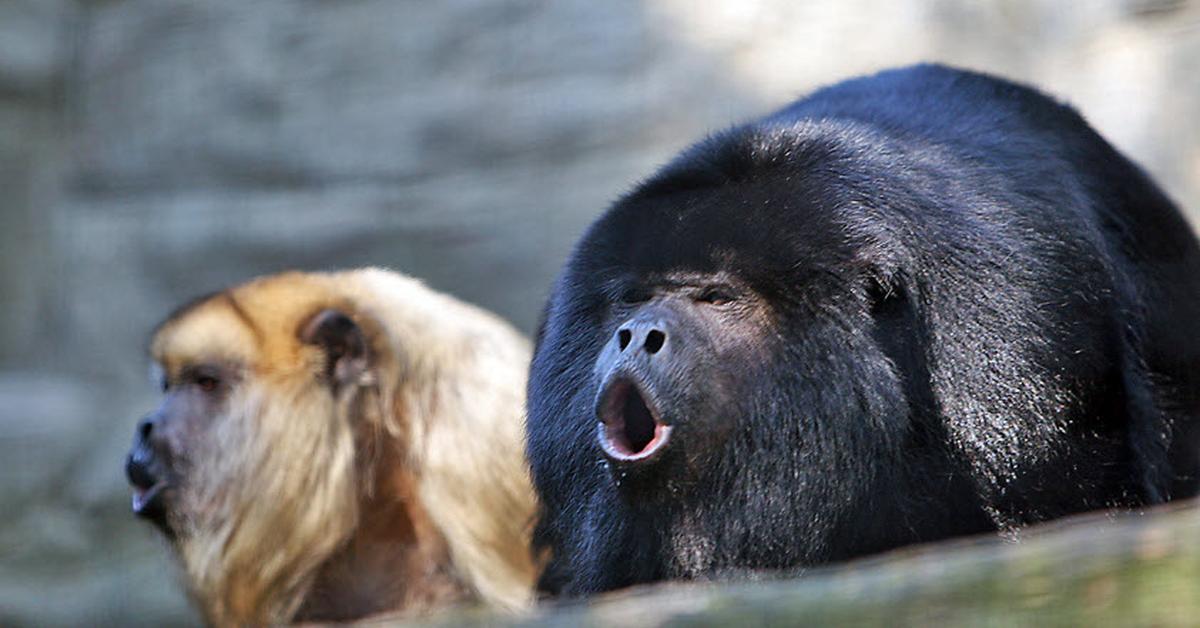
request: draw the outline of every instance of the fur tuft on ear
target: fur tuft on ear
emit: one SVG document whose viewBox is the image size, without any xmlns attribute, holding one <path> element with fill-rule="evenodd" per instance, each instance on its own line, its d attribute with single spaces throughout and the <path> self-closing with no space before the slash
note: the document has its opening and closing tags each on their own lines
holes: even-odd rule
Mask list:
<svg viewBox="0 0 1200 628">
<path fill-rule="evenodd" d="M 350 316 L 336 309 L 323 309 L 315 314 L 300 329 L 299 338 L 302 343 L 318 346 L 324 351 L 326 358 L 325 377 L 336 386 L 356 383 L 368 369 L 368 350 L 366 340 L 361 328 Z"/>
</svg>

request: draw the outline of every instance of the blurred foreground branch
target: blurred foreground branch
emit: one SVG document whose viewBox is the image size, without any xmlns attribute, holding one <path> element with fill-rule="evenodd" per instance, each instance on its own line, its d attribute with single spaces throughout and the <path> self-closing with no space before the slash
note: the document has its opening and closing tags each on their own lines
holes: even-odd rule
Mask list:
<svg viewBox="0 0 1200 628">
<path fill-rule="evenodd" d="M 1183 502 L 1138 514 L 1089 514 L 1024 530 L 1018 542 L 985 537 L 910 548 L 840 566 L 818 569 L 795 579 L 722 584 L 702 583 L 649 586 L 603 596 L 588 602 L 541 606 L 534 614 L 521 620 L 473 612 L 457 613 L 435 618 L 423 625 L 631 626 L 960 625 L 1153 625 L 1157 626 L 1196 625 L 1200 620 L 1200 511 L 1195 502 Z M 382 618 L 380 624 L 396 623 Z"/>
</svg>

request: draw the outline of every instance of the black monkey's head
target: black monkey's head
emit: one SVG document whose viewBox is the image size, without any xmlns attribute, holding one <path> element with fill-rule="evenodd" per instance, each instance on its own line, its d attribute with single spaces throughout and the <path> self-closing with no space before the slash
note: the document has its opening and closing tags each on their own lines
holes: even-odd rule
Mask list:
<svg viewBox="0 0 1200 628">
<path fill-rule="evenodd" d="M 805 516 L 787 516 L 789 523 L 804 522 L 789 532 L 810 537 L 803 544 L 777 552 L 767 546 L 745 550 L 764 553 L 763 560 L 735 561 L 779 565 L 827 555 L 832 526 L 867 493 L 878 465 L 886 464 L 907 424 L 907 404 L 894 363 L 875 340 L 891 321 L 909 316 L 898 248 L 891 246 L 891 234 L 856 225 L 828 208 L 854 205 L 853 189 L 818 177 L 790 177 L 757 163 L 743 181 L 736 165 L 717 174 L 700 171 L 666 172 L 618 203 L 591 228 L 579 244 L 550 301 L 530 376 L 528 448 L 535 479 L 546 503 L 541 536 L 546 540 L 563 530 L 594 526 L 610 537 L 614 554 L 667 551 L 670 524 L 682 517 L 721 528 L 729 517 L 699 515 L 705 501 L 740 500 L 733 508 L 752 508 L 748 500 L 775 504 L 763 512 L 805 510 Z M 736 542 L 717 551 L 743 552 Z M 663 560 L 647 556 L 646 565 L 661 565 Z"/>
</svg>

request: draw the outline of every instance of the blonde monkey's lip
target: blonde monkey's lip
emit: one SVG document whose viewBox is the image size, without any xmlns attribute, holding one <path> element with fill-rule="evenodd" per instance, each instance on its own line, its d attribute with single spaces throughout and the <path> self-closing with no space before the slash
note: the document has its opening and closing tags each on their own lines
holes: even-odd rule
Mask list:
<svg viewBox="0 0 1200 628">
<path fill-rule="evenodd" d="M 166 489 L 167 485 L 166 481 L 160 481 L 149 487 L 145 488 L 135 486 L 131 502 L 131 507 L 134 513 L 140 516 L 152 516 L 152 511 L 161 505 L 162 492 Z"/>
</svg>

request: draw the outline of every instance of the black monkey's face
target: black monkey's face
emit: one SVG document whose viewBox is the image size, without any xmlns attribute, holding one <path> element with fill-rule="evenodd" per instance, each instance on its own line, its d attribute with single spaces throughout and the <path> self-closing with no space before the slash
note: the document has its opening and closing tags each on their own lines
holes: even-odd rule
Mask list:
<svg viewBox="0 0 1200 628">
<path fill-rule="evenodd" d="M 742 380 L 748 373 L 742 366 L 751 363 L 760 343 L 763 313 L 759 298 L 750 288 L 727 273 L 672 273 L 621 281 L 618 300 L 610 305 L 608 321 L 612 331 L 595 362 L 597 440 L 607 460 L 624 470 L 647 467 L 668 456 L 676 439 L 687 443 L 678 454 L 686 467 L 701 464 L 707 452 L 723 443 L 743 409 L 743 401 L 734 392 L 749 389 Z"/>
<path fill-rule="evenodd" d="M 909 363 L 912 312 L 888 235 L 857 228 L 837 208 L 854 206 L 851 193 L 819 181 L 784 176 L 699 188 L 644 189 L 611 207 L 580 240 L 549 301 L 530 370 L 527 423 L 529 463 L 544 507 L 537 535 L 555 551 L 558 563 L 576 571 L 575 590 L 604 589 L 676 575 L 710 574 L 721 565 L 780 566 L 828 559 L 839 522 L 868 498 L 880 471 L 893 459 L 910 425 L 899 370 Z"/>
<path fill-rule="evenodd" d="M 823 443 L 836 437 L 859 443 L 858 426 L 872 422 L 852 420 L 869 394 L 856 392 L 857 346 L 870 342 L 868 304 L 859 287 L 866 272 L 857 257 L 861 250 L 830 214 L 799 206 L 821 195 L 786 180 L 778 190 L 760 185 L 682 192 L 623 201 L 596 222 L 579 244 L 550 301 L 531 369 L 528 417 L 529 450 L 536 481 L 563 491 L 620 491 L 641 508 L 657 497 L 684 500 L 691 489 L 734 478 L 745 453 L 778 446 L 785 455 L 820 456 L 831 449 Z M 786 435 L 804 431 L 821 432 L 825 441 L 808 434 L 788 440 Z M 799 439 L 807 448 L 793 449 Z"/>
</svg>

